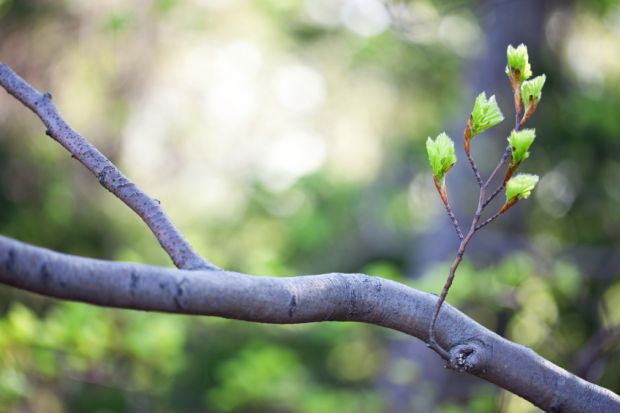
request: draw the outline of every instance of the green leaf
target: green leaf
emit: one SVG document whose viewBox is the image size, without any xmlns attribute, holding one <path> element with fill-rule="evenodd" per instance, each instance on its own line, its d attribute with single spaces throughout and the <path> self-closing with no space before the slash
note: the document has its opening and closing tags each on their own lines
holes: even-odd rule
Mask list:
<svg viewBox="0 0 620 413">
<path fill-rule="evenodd" d="M 540 101 L 542 94 L 542 89 L 544 85 L 547 77 L 543 74 L 531 80 L 525 81 L 521 86 L 521 96 L 524 106 L 528 106 L 531 100 L 537 103 Z"/>
<path fill-rule="evenodd" d="M 498 106 L 494 95 L 487 100 L 485 92 L 483 92 L 476 98 L 473 110 L 471 114 L 471 123 L 472 137 L 496 125 L 505 119 Z"/>
<path fill-rule="evenodd" d="M 507 58 L 508 64 L 506 68 L 506 72 L 509 77 L 512 73 L 518 71 L 520 76 L 520 80 L 526 80 L 530 78 L 532 74 L 527 48 L 522 42 L 516 49 L 511 45 L 508 46 L 507 53 Z"/>
<path fill-rule="evenodd" d="M 537 175 L 529 174 L 520 174 L 513 177 L 507 182 L 506 189 L 506 203 L 510 202 L 513 198 L 517 197 L 519 199 L 526 199 L 530 196 L 532 192 L 539 180 L 539 178 Z"/>
<path fill-rule="evenodd" d="M 455 163 L 457 159 L 455 154 L 454 143 L 447 134 L 441 132 L 434 141 L 429 136 L 426 142 L 426 147 L 432 170 L 436 178 L 441 181 L 445 175 Z"/>
<path fill-rule="evenodd" d="M 513 130 L 508 140 L 512 148 L 512 164 L 517 165 L 530 156 L 528 151 L 535 138 L 535 129 L 523 129 L 525 130 L 517 131 Z"/>
</svg>

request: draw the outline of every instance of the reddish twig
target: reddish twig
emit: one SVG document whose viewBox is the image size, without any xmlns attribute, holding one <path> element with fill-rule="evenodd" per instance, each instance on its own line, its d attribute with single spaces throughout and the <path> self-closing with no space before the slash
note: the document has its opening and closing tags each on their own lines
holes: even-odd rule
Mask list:
<svg viewBox="0 0 620 413">
<path fill-rule="evenodd" d="M 457 254 L 450 268 L 448 277 L 436 304 L 429 326 L 428 333 L 428 346 L 434 350 L 446 360 L 449 360 L 449 353 L 438 344 L 434 336 L 434 330 L 437 319 L 442 306 L 446 299 L 456 273 L 457 268 L 462 260 L 464 253 L 475 232 L 483 210 L 482 206 L 486 195 L 487 183 L 483 184 L 480 190 L 478 205 L 468 232 L 462 240 L 458 249 Z"/>
<path fill-rule="evenodd" d="M 499 210 L 499 211 L 478 225 L 476 226 L 475 230 L 477 231 L 484 227 L 492 222 L 505 212 L 506 211 Z"/>
<path fill-rule="evenodd" d="M 444 205 L 448 215 L 452 223 L 458 237 L 461 242 L 464 238 L 464 237 L 457 219 L 448 201 Z"/>
<path fill-rule="evenodd" d="M 479 187 L 483 187 L 483 181 L 480 174 L 476 164 L 470 153 L 470 147 L 472 136 L 472 120 L 471 115 L 466 125 L 463 135 L 464 149 L 469 163 L 471 167 Z"/>
<path fill-rule="evenodd" d="M 499 171 L 510 155 L 511 151 L 510 145 L 508 144 L 500 161 L 495 168 L 489 177 L 487 181 L 487 186 L 489 185 L 497 173 Z M 491 202 L 492 202 L 495 197 L 504 189 L 507 181 L 506 176 L 501 185 L 487 198 L 483 204 L 483 210 Z"/>
<path fill-rule="evenodd" d="M 459 240 L 463 240 L 464 237 L 457 219 L 453 212 L 452 208 L 451 208 L 446 190 L 434 175 L 434 182 L 435 186 L 444 205 L 448 215 L 459 239 Z"/>
<path fill-rule="evenodd" d="M 479 224 L 482 213 L 486 207 L 505 187 L 508 180 L 514 171 L 511 165 L 507 168 L 506 174 L 500 186 L 486 199 L 486 194 L 489 186 L 499 171 L 506 162 L 511 154 L 512 147 L 508 144 L 500 160 L 489 176 L 487 180 L 483 181 L 475 162 L 470 154 L 471 130 L 471 116 L 464 131 L 464 145 L 466 155 L 480 188 L 478 204 L 468 233 L 461 240 L 456 256 L 450 268 L 447 280 L 437 301 L 434 313 L 429 324 L 428 335 L 428 345 L 445 359 L 449 360 L 449 353 L 438 344 L 434 336 L 434 328 L 442 306 L 446 299 L 450 288 L 452 284 L 458 267 L 464 255 L 466 248 L 476 232 L 495 220 L 516 203 L 516 199 L 503 205 L 501 209 L 483 222 Z M 513 81 L 512 85 L 515 105 L 515 131 L 520 130 L 532 114 L 519 119 L 522 111 L 520 90 Z M 446 199 L 442 198 L 450 216 L 451 209 Z"/>
</svg>

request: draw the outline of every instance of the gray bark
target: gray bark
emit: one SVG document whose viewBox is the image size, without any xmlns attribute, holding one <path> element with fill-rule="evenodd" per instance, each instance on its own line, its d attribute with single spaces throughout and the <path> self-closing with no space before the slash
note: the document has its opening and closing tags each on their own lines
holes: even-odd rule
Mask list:
<svg viewBox="0 0 620 413">
<path fill-rule="evenodd" d="M 67 255 L 32 246 L 0 236 L 0 283 L 47 296 L 109 307 L 183 314 L 206 315 L 264 323 L 287 324 L 327 321 L 358 321 L 394 329 L 426 341 L 429 323 L 437 297 L 389 280 L 360 274 L 336 273 L 282 278 L 254 276 L 222 270 L 207 270 L 189 271 L 126 263 L 104 261 Z M 542 409 L 551 412 L 620 412 L 620 397 L 613 392 L 588 382 L 549 362 L 528 348 L 506 340 L 472 320 L 447 304 L 437 320 L 436 333 L 439 344 L 450 352 L 449 367 L 475 375 L 527 399 Z"/>
<path fill-rule="evenodd" d="M 220 270 L 198 255 L 175 227 L 157 203 L 133 184 L 100 152 L 66 123 L 51 102 L 51 95 L 38 92 L 6 66 L 0 63 L 0 85 L 39 116 L 47 128 L 48 134 L 64 146 L 99 179 L 102 184 L 140 215 L 150 228 L 178 267 L 183 268 L 178 270 L 135 264 L 104 261 L 67 255 L 32 246 L 0 236 L 0 283 L 50 297 L 108 307 L 186 314 L 207 315 L 265 323 L 286 324 L 326 321 L 359 321 L 393 329 L 427 341 L 428 327 L 437 298 L 395 282 L 365 275 L 336 273 L 285 278 L 261 277 Z M 620 412 L 620 397 L 611 391 L 590 383 L 549 362 L 526 347 L 510 342 L 485 328 L 449 305 L 445 305 L 438 318 L 435 330 L 438 343 L 448 351 L 448 366 L 456 370 L 470 373 L 491 382 L 528 400 L 545 410 L 555 412 Z"/>
<path fill-rule="evenodd" d="M 96 177 L 101 185 L 121 200 L 129 207 L 146 223 L 177 267 L 185 269 L 217 268 L 197 254 L 160 206 L 159 201 L 150 197 L 125 176 L 113 163 L 86 139 L 70 127 L 60 115 L 53 103 L 51 93 L 40 93 L 17 75 L 7 65 L 0 63 L 0 83 L 8 92 L 30 109 L 39 117 L 46 127 L 46 134 L 51 137 L 64 147 Z"/>
</svg>

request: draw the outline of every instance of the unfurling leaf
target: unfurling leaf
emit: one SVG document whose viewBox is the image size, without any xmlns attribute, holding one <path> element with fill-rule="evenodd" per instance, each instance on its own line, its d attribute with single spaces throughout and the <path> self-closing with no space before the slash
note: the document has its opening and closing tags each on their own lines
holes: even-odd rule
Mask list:
<svg viewBox="0 0 620 413">
<path fill-rule="evenodd" d="M 508 140 L 512 149 L 512 154 L 511 165 L 516 168 L 523 160 L 527 159 L 529 155 L 528 151 L 535 138 L 535 129 L 523 129 L 525 130 L 517 131 L 513 130 Z"/>
<path fill-rule="evenodd" d="M 506 68 L 506 74 L 512 78 L 518 73 L 518 80 L 520 81 L 528 79 L 532 74 L 527 48 L 524 44 L 520 44 L 516 49 L 511 45 L 508 46 L 507 53 L 507 60 L 508 64 Z"/>
<path fill-rule="evenodd" d="M 447 134 L 441 133 L 433 141 L 429 136 L 426 142 L 426 148 L 433 173 L 437 180 L 441 181 L 457 160 L 455 153 L 454 144 Z"/>
<path fill-rule="evenodd" d="M 513 177 L 507 182 L 506 189 L 506 203 L 508 204 L 515 201 L 519 199 L 526 199 L 530 196 L 532 192 L 539 180 L 539 178 L 537 175 L 529 174 L 520 174 Z"/>
<path fill-rule="evenodd" d="M 527 81 L 523 82 L 521 86 L 521 96 L 524 106 L 528 106 L 531 104 L 537 105 L 541 98 L 542 94 L 542 89 L 544 85 L 546 80 L 546 76 L 544 74 Z"/>
<path fill-rule="evenodd" d="M 472 137 L 494 126 L 503 121 L 504 117 L 499 108 L 494 95 L 487 99 L 485 92 L 482 92 L 476 99 L 470 120 L 471 122 L 471 135 Z"/>
</svg>

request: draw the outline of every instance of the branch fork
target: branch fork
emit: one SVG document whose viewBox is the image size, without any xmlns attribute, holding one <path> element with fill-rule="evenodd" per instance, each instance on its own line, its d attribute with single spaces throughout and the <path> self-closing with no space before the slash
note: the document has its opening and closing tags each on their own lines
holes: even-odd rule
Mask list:
<svg viewBox="0 0 620 413">
<path fill-rule="evenodd" d="M 539 356 L 531 350 L 507 340 L 490 331 L 447 304 L 438 319 L 439 311 L 467 245 L 477 230 L 482 210 L 490 200 L 485 200 L 487 188 L 509 154 L 509 147 L 487 181 L 481 185 L 478 207 L 467 236 L 463 236 L 451 210 L 445 189 L 442 200 L 454 224 L 461 243 L 447 283 L 438 301 L 434 296 L 386 279 L 359 274 L 329 274 L 288 277 L 258 277 L 219 269 L 197 254 L 164 213 L 158 201 L 149 197 L 119 171 L 110 161 L 63 120 L 51 101 L 51 95 L 39 93 L 4 64 L 0 64 L 0 83 L 8 92 L 38 115 L 47 128 L 46 133 L 62 145 L 94 174 L 103 186 L 122 200 L 144 220 L 179 269 L 97 260 L 58 253 L 0 236 L 0 283 L 46 296 L 109 307 L 184 314 L 205 315 L 264 323 L 285 324 L 325 321 L 358 321 L 386 327 L 424 340 L 447 361 L 447 367 L 478 376 L 526 399 L 545 410 L 568 413 L 589 411 L 620 412 L 620 396 L 573 375 Z M 433 335 L 436 321 L 438 341 Z"/>
</svg>

